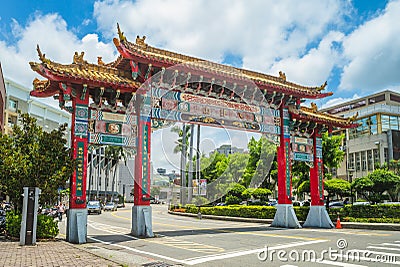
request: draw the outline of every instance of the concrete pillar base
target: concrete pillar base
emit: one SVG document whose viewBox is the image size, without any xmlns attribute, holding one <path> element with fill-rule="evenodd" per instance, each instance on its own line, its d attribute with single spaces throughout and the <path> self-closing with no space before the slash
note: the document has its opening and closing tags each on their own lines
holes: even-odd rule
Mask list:
<svg viewBox="0 0 400 267">
<path fill-rule="evenodd" d="M 279 204 L 276 206 L 277 210 L 274 219 L 271 225 L 272 227 L 293 228 L 301 228 L 301 226 L 294 211 L 293 206 L 292 204 Z"/>
<path fill-rule="evenodd" d="M 326 228 L 334 228 L 334 226 L 327 212 L 326 208 L 322 205 L 323 206 L 310 206 L 310 209 L 306 220 L 304 224 L 303 223 L 303 227 L 307 227 Z"/>
<path fill-rule="evenodd" d="M 154 235 L 152 231 L 152 210 L 151 206 L 136 206 L 136 205 L 132 207 L 132 227 L 131 232 L 133 236 L 140 237 L 154 237 Z"/>
<path fill-rule="evenodd" d="M 88 214 L 87 209 L 68 209 L 67 214 L 67 223 L 66 240 L 71 243 L 78 244 L 83 244 L 87 242 L 87 216 Z"/>
</svg>

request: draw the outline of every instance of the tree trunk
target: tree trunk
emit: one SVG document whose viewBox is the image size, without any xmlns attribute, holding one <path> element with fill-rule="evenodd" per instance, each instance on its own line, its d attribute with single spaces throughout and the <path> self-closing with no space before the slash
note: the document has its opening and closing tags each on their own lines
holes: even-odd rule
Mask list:
<svg viewBox="0 0 400 267">
<path fill-rule="evenodd" d="M 188 196 L 188 203 L 190 203 L 192 202 L 193 190 L 193 147 L 194 129 L 194 124 L 191 124 L 190 131 L 191 135 L 190 133 L 189 153 L 189 161 L 188 180 L 188 191 L 189 189 Z"/>
<path fill-rule="evenodd" d="M 116 175 L 118 168 L 119 163 L 117 162 L 114 168 L 114 173 L 112 183 L 112 189 L 111 202 L 115 201 L 114 200 L 114 187 L 115 183 Z"/>
</svg>

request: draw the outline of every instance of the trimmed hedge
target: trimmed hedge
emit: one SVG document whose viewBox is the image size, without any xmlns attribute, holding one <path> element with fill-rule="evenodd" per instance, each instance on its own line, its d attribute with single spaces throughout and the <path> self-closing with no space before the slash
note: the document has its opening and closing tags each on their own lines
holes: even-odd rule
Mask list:
<svg viewBox="0 0 400 267">
<path fill-rule="evenodd" d="M 223 206 L 205 207 L 201 207 L 200 212 L 205 215 L 227 216 L 236 217 L 256 218 L 269 219 L 273 219 L 276 211 L 275 207 L 267 206 L 253 206 L 233 205 L 228 206 Z M 191 213 L 197 214 L 199 210 L 197 206 L 191 205 L 186 205 L 186 212 Z"/>
<path fill-rule="evenodd" d="M 338 213 L 342 221 L 354 222 L 387 223 L 400 223 L 400 205 L 387 204 L 385 205 L 355 205 L 357 206 L 348 205 L 340 209 L 329 209 L 328 213 L 332 221 L 336 221 Z M 205 215 L 227 216 L 238 217 L 252 218 L 269 219 L 273 219 L 277 209 L 273 206 L 255 206 L 233 205 L 227 206 L 200 207 L 200 212 Z M 305 206 L 294 206 L 294 210 L 299 221 L 305 221 L 309 211 L 309 207 Z M 196 214 L 199 212 L 199 208 L 193 204 L 185 205 L 186 212 Z"/>
<path fill-rule="evenodd" d="M 347 205 L 342 209 L 340 209 L 340 215 L 344 217 L 365 218 L 400 218 L 400 204 L 383 204 L 381 205 L 354 205 L 356 206 Z"/>
<path fill-rule="evenodd" d="M 37 226 L 36 235 L 37 239 L 43 239 L 54 238 L 59 234 L 58 222 L 51 217 L 45 215 L 39 214 L 37 217 Z M 12 237 L 19 237 L 20 235 L 21 222 L 22 218 L 21 214 L 18 214 L 12 211 L 7 213 L 6 218 L 6 230 L 8 235 Z"/>
</svg>

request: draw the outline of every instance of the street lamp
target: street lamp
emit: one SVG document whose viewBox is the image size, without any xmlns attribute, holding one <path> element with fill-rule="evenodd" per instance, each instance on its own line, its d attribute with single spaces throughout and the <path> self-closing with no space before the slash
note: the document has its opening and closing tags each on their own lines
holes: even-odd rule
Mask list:
<svg viewBox="0 0 400 267">
<path fill-rule="evenodd" d="M 352 180 L 353 176 L 354 169 L 348 169 L 349 181 L 351 185 L 353 180 L 353 178 Z M 352 205 L 354 201 L 352 189 L 352 185 L 350 188 L 350 195 L 351 193 L 350 198 L 351 203 Z"/>
</svg>

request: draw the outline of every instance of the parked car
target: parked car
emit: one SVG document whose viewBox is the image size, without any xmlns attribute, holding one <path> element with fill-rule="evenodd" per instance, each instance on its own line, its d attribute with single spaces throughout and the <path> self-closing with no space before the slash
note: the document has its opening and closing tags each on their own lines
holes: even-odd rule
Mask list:
<svg viewBox="0 0 400 267">
<path fill-rule="evenodd" d="M 101 214 L 101 205 L 99 201 L 89 201 L 87 204 L 88 215 L 89 214 L 94 213 Z"/>
<path fill-rule="evenodd" d="M 117 211 L 117 204 L 113 202 L 107 202 L 104 206 L 104 211 Z"/>
<path fill-rule="evenodd" d="M 342 208 L 344 207 L 344 203 L 341 201 L 338 201 L 334 202 L 330 202 L 329 204 L 329 208 Z"/>
</svg>

